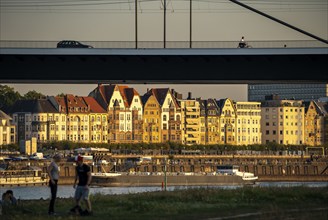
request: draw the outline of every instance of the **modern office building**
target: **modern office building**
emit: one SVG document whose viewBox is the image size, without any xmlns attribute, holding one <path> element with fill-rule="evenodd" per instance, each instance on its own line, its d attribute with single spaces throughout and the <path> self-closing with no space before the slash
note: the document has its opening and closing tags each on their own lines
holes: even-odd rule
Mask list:
<svg viewBox="0 0 328 220">
<path fill-rule="evenodd" d="M 298 100 L 309 101 L 318 99 L 322 97 L 328 97 L 328 84 L 323 83 L 321 84 L 289 84 L 248 84 L 248 101 L 265 101 L 265 96 L 270 95 L 278 95 L 281 99 L 294 100 Z"/>
</svg>

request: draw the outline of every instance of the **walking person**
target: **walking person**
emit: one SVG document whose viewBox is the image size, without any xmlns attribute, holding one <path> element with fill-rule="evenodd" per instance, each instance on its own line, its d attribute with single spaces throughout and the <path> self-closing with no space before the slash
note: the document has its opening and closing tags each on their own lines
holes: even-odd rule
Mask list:
<svg viewBox="0 0 328 220">
<path fill-rule="evenodd" d="M 55 215 L 54 208 L 55 202 L 57 195 L 58 182 L 59 178 L 59 173 L 60 169 L 58 165 L 61 159 L 61 155 L 57 154 L 53 157 L 53 160 L 48 167 L 48 169 L 47 169 L 50 180 L 49 181 L 49 186 L 51 190 L 51 198 L 49 206 L 48 213 L 50 215 Z"/>
<path fill-rule="evenodd" d="M 90 191 L 89 188 L 91 181 L 92 177 L 91 176 L 91 171 L 90 166 L 86 165 L 88 164 L 83 163 L 83 157 L 79 155 L 77 158 L 77 162 L 75 179 L 73 187 L 77 190 L 75 190 L 75 195 L 74 197 L 76 202 L 76 206 L 71 209 L 71 212 L 75 213 L 79 212 L 82 215 L 92 215 L 92 212 L 91 203 L 89 199 L 89 195 Z M 83 199 L 86 205 L 86 210 L 82 211 L 81 206 L 80 204 L 82 199 Z M 78 185 L 77 183 L 78 180 Z"/>
</svg>

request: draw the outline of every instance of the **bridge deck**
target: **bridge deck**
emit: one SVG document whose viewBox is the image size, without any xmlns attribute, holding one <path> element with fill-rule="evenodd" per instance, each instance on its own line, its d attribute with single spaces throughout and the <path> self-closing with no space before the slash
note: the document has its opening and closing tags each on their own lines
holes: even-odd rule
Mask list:
<svg viewBox="0 0 328 220">
<path fill-rule="evenodd" d="M 235 48 L 209 49 L 97 49 L 91 49 L 23 48 L 0 48 L 0 61 L 1 71 L 0 82 L 23 83 L 35 82 L 46 83 L 165 83 L 210 83 L 214 84 L 221 83 L 236 83 L 281 82 L 298 83 L 303 81 L 310 82 L 328 82 L 327 66 L 328 56 L 328 48 L 257 48 L 239 49 Z"/>
</svg>

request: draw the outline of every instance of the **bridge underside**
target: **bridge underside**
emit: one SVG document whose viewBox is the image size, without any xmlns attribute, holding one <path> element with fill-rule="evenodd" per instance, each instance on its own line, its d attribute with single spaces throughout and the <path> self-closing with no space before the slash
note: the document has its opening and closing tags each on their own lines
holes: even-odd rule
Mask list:
<svg viewBox="0 0 328 220">
<path fill-rule="evenodd" d="M 286 82 L 290 83 L 307 82 L 328 82 L 328 70 L 327 63 L 328 59 L 327 47 L 319 52 L 311 53 L 307 51 L 303 53 L 283 51 L 283 53 L 262 53 L 255 49 L 238 50 L 237 53 L 224 53 L 220 52 L 210 53 L 181 53 L 177 52 L 163 53 L 147 53 L 146 50 L 134 52 L 125 50 L 118 52 L 107 52 L 91 50 L 75 50 L 72 54 L 64 50 L 56 50 L 49 52 L 31 52 L 1 49 L 0 56 L 0 63 L 1 69 L 0 82 L 21 83 L 126 83 L 177 83 L 186 84 L 190 83 L 205 84 L 234 83 L 259 83 L 264 82 L 276 83 Z"/>
</svg>

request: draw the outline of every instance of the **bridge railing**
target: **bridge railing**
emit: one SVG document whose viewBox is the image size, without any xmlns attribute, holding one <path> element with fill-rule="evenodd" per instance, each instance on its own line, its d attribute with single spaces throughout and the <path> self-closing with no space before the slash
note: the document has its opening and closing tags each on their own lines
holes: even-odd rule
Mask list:
<svg viewBox="0 0 328 220">
<path fill-rule="evenodd" d="M 247 41 L 248 45 L 252 48 L 285 48 L 283 47 L 292 48 L 301 48 L 328 47 L 328 45 L 322 42 L 313 40 L 283 40 L 279 41 Z M 58 41 L 14 41 L 0 40 L 0 48 L 56 48 Z M 95 48 L 121 48 L 132 49 L 136 48 L 136 44 L 135 41 L 81 41 L 81 43 L 93 46 Z M 202 48 L 206 49 L 211 48 L 237 48 L 239 41 L 193 41 L 191 44 L 191 48 Z M 163 41 L 138 41 L 137 48 L 145 48 L 149 49 L 154 48 L 164 48 L 164 44 Z M 190 48 L 190 41 L 167 41 L 165 44 L 165 48 Z"/>
</svg>

